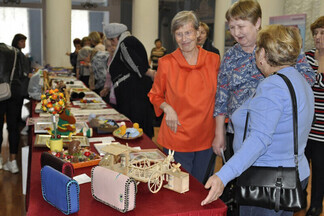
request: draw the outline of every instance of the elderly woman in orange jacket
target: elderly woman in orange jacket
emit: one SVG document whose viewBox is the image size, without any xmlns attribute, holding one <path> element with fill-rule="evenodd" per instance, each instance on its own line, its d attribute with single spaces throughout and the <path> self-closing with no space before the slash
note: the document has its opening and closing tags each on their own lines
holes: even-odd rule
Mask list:
<svg viewBox="0 0 324 216">
<path fill-rule="evenodd" d="M 203 181 L 207 168 L 209 160 L 213 152 L 211 146 L 214 137 L 215 125 L 215 121 L 213 118 L 214 101 L 217 87 L 217 76 L 220 63 L 219 55 L 207 51 L 196 45 L 199 34 L 199 22 L 195 14 L 191 11 L 180 11 L 173 19 L 171 25 L 171 30 L 179 48 L 174 52 L 159 59 L 159 65 L 152 89 L 148 95 L 154 107 L 156 115 L 159 116 L 164 112 L 164 116 L 157 139 L 158 143 L 163 146 L 166 152 L 170 149 L 175 151 L 174 157 L 177 162 L 181 163 L 184 168 L 201 182 Z"/>
</svg>

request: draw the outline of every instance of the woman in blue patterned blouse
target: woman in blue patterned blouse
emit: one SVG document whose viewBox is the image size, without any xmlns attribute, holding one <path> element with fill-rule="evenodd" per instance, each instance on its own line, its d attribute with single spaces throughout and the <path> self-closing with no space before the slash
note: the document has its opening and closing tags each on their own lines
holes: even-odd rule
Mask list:
<svg viewBox="0 0 324 216">
<path fill-rule="evenodd" d="M 226 13 L 226 18 L 228 22 L 231 34 L 238 43 L 228 50 L 225 54 L 221 64 L 218 76 L 217 92 L 216 94 L 214 115 L 216 122 L 215 138 L 213 142 L 213 147 L 214 151 L 217 155 L 221 155 L 221 149 L 226 149 L 225 140 L 225 119 L 227 116 L 230 120 L 227 129 L 232 141 L 234 131 L 231 121 L 232 113 L 238 108 L 254 93 L 257 86 L 264 78 L 263 74 L 259 70 L 256 65 L 255 58 L 256 40 L 258 32 L 261 28 L 261 20 L 262 14 L 260 6 L 257 1 L 249 0 L 239 0 L 230 7 Z M 315 74 L 313 70 L 307 62 L 304 54 L 302 52 L 298 58 L 295 68 L 304 76 L 311 86 L 314 82 Z M 231 140 L 227 147 L 231 148 Z"/>
</svg>

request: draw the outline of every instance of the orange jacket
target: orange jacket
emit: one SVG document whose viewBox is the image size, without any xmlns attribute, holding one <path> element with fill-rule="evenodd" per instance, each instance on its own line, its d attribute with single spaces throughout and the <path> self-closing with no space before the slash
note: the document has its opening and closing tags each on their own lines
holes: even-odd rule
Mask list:
<svg viewBox="0 0 324 216">
<path fill-rule="evenodd" d="M 182 54 L 179 48 L 174 52 L 159 59 L 159 65 L 152 89 L 148 95 L 152 104 L 154 105 L 155 112 L 158 117 L 164 111 L 160 109 L 160 105 L 164 102 L 168 103 L 177 113 L 180 124 L 176 133 L 172 132 L 166 124 L 165 117 L 163 118 L 157 140 L 159 144 L 166 148 L 181 152 L 191 152 L 204 150 L 210 148 L 214 137 L 215 129 L 215 121 L 213 117 L 216 90 L 217 88 L 217 76 L 220 63 L 219 55 L 207 51 L 198 46 L 199 50 L 198 60 L 196 65 L 189 65 Z"/>
</svg>

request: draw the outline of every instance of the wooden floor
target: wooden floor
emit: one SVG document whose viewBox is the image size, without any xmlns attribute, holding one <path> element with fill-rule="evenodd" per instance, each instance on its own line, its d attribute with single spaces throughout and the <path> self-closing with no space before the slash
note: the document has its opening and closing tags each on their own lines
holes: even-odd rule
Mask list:
<svg viewBox="0 0 324 216">
<path fill-rule="evenodd" d="M 22 194 L 22 185 L 21 162 L 21 147 L 28 145 L 28 136 L 21 136 L 21 140 L 17 160 L 20 172 L 17 174 L 13 174 L 8 171 L 0 170 L 0 211 L 0 215 L 7 216 L 16 216 L 25 215 L 25 195 Z M 7 160 L 9 155 L 9 151 L 7 130 L 4 129 L 3 137 L 2 149 L 1 154 L 5 164 Z M 4 124 L 4 128 L 7 126 Z"/>
<path fill-rule="evenodd" d="M 0 170 L 0 213 L 1 216 L 14 216 L 25 215 L 25 197 L 22 193 L 22 176 L 20 171 L 18 174 L 12 174 L 8 171 Z M 7 137 L 7 133 L 4 129 L 4 141 L 2 147 L 2 156 L 4 159 L 8 158 L 9 151 Z M 21 136 L 20 148 L 27 145 L 28 136 Z M 217 157 L 216 166 L 216 170 L 220 169 L 222 163 L 220 157 Z M 21 170 L 21 151 L 19 153 L 17 160 L 20 170 Z M 294 214 L 294 216 L 305 216 L 305 210 L 299 212 Z M 309 184 L 308 190 L 308 194 L 310 194 L 310 189 L 311 185 Z M 158 128 L 155 128 L 155 133 L 157 136 Z M 156 141 L 156 135 L 153 139 L 153 141 Z M 308 195 L 308 204 L 310 199 Z M 324 210 L 321 215 L 324 216 Z"/>
</svg>

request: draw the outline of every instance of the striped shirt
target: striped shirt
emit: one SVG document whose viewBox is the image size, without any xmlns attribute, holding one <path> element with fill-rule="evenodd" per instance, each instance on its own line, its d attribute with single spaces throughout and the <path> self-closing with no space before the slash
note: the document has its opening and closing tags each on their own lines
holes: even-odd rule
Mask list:
<svg viewBox="0 0 324 216">
<path fill-rule="evenodd" d="M 308 62 L 316 73 L 316 81 L 312 89 L 313 89 L 315 101 L 315 121 L 312 126 L 311 131 L 309 135 L 309 139 L 315 141 L 324 142 L 324 87 L 323 74 L 321 73 L 317 73 L 318 67 L 318 63 L 316 59 L 315 58 L 315 53 L 316 49 L 315 48 L 305 53 Z"/>
</svg>

